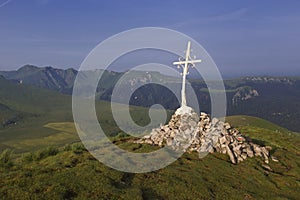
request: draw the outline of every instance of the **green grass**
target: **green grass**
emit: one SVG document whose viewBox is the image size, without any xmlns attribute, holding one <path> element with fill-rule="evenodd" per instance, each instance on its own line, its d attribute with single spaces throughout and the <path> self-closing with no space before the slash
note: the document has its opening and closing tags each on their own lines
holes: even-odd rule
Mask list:
<svg viewBox="0 0 300 200">
<path fill-rule="evenodd" d="M 273 147 L 272 155 L 278 158 L 279 162 L 270 161 L 270 166 L 273 171 L 267 171 L 262 167 L 263 159 L 259 157 L 250 158 L 237 165 L 231 164 L 227 155 L 217 154 L 211 154 L 200 160 L 197 153 L 187 153 L 168 167 L 149 173 L 137 174 L 125 173 L 110 169 L 93 158 L 83 147 L 80 143 L 69 144 L 62 148 L 49 147 L 30 153 L 9 155 L 11 165 L 0 165 L 0 194 L 5 199 L 225 199 L 298 199 L 300 192 L 300 162 L 299 158 L 300 152 L 300 135 L 286 130 L 261 119 L 245 116 L 233 116 L 226 119 L 253 139 Z M 148 152 L 159 148 L 148 145 L 135 144 L 128 142 L 129 137 L 120 135 L 111 139 L 117 145 L 124 149 L 135 152 Z M 59 132 L 72 133 L 74 128 L 72 123 L 51 123 L 46 126 Z"/>
<path fill-rule="evenodd" d="M 256 127 L 261 128 L 268 129 L 273 131 L 277 131 L 288 132 L 288 130 L 277 125 L 266 120 L 256 117 L 249 116 L 243 115 L 239 115 L 235 116 L 230 116 L 226 117 L 226 121 L 227 121 L 234 126 L 238 127 L 243 126 L 243 127 L 248 126 Z"/>
<path fill-rule="evenodd" d="M 249 158 L 245 161 L 237 165 L 231 164 L 227 155 L 213 154 L 199 160 L 197 153 L 185 154 L 170 166 L 154 172 L 142 174 L 132 174 L 120 172 L 109 168 L 95 160 L 80 144 L 72 122 L 71 103 L 70 97 L 53 92 L 9 83 L 0 79 L 0 119 L 20 115 L 24 116 L 15 124 L 0 128 L 0 199 L 299 199 L 300 193 L 300 145 L 299 135 L 264 120 L 246 116 L 238 116 L 226 117 L 228 121 L 256 142 L 273 146 L 272 155 L 278 158 L 279 162 L 270 162 L 273 172 L 265 171 L 261 166 L 264 161 L 260 158 Z M 136 152 L 148 152 L 159 148 L 154 146 L 134 144 L 127 141 L 128 137 L 116 126 L 110 111 L 110 103 L 99 101 L 96 106 L 99 121 L 108 136 L 119 136 L 111 138 L 115 144 L 126 150 Z M 133 119 L 140 124 L 147 124 L 149 121 L 147 109 L 135 107 L 131 107 Z M 120 106 L 121 116 L 123 111 Z M 13 150 L 3 150 L 8 148 Z"/>
<path fill-rule="evenodd" d="M 226 121 L 228 121 L 233 126 L 238 128 L 242 133 L 251 138 L 255 141 L 266 145 L 270 145 L 276 148 L 283 148 L 281 149 L 289 148 L 289 150 L 299 154 L 299 143 L 300 145 L 299 133 L 292 132 L 288 130 L 277 125 L 262 119 L 255 117 L 241 115 L 239 116 L 232 116 L 226 117 Z"/>
<path fill-rule="evenodd" d="M 34 151 L 49 146 L 62 146 L 79 140 L 73 124 L 72 107 L 71 109 L 72 101 L 71 96 L 61 94 L 57 92 L 32 87 L 24 85 L 20 85 L 12 83 L 0 77 L 0 122 L 3 122 L 9 119 L 15 119 L 16 122 L 4 127 L 0 125 L 0 151 L 9 148 L 13 149 L 17 152 L 21 152 Z M 104 132 L 109 136 L 115 136 L 122 132 L 115 123 L 111 110 L 111 105 L 109 102 L 101 101 L 96 101 L 96 110 L 99 121 Z M 148 116 L 148 109 L 139 107 L 132 106 L 130 109 L 130 113 L 134 121 L 141 125 L 149 124 L 150 120 Z M 122 105 L 115 104 L 120 112 L 119 115 L 124 116 L 125 110 Z M 170 117 L 170 110 L 168 114 Z"/>
<path fill-rule="evenodd" d="M 24 152 L 36 150 L 49 146 L 62 146 L 68 143 L 79 141 L 79 138 L 75 130 L 73 123 L 69 122 L 59 123 L 49 123 L 43 126 L 38 124 L 33 125 L 33 127 L 12 127 L 8 129 L 0 131 L 1 145 L 3 149 L 8 148 L 14 149 L 17 152 Z"/>
<path fill-rule="evenodd" d="M 4 198 L 25 199 L 39 198 L 48 199 L 196 199 L 224 199 L 224 196 L 229 199 L 242 199 L 246 198 L 255 199 L 297 199 L 299 195 L 299 169 L 297 160 L 288 160 L 284 157 L 294 156 L 290 153 L 277 151 L 276 156 L 285 155 L 281 159 L 280 163 L 271 162 L 270 166 L 274 169 L 273 173 L 264 171 L 260 164 L 262 160 L 258 158 L 247 159 L 247 160 L 238 165 L 231 164 L 225 155 L 217 154 L 209 155 L 203 159 L 199 160 L 196 153 L 187 154 L 171 165 L 163 169 L 154 172 L 142 174 L 132 174 L 119 172 L 112 169 L 108 168 L 94 159 L 88 152 L 75 153 L 71 150 L 69 151 L 61 151 L 55 155 L 44 156 L 40 159 L 33 159 L 33 161 L 16 160 L 13 167 L 7 168 L 0 168 L 1 175 L 1 185 L 0 192 Z M 127 148 L 132 148 L 131 146 L 136 144 L 127 144 Z"/>
<path fill-rule="evenodd" d="M 65 108 L 61 108 L 61 111 L 55 111 L 44 113 L 37 117 L 26 118 L 15 125 L 0 129 L 0 149 L 10 148 L 14 149 L 18 152 L 23 152 L 36 150 L 49 145 L 58 146 L 62 146 L 68 143 L 71 143 L 75 141 L 79 141 L 79 139 L 72 120 L 64 115 L 71 115 L 71 112 Z M 109 136 L 115 136 L 122 132 L 115 123 L 110 108 L 110 104 L 107 102 L 100 101 L 96 103 L 96 108 L 99 122 L 104 132 Z M 132 106 L 130 109 L 131 115 L 134 121 L 137 121 L 140 125 L 144 125 L 150 122 L 148 115 L 148 109 Z M 116 104 L 119 108 L 119 116 L 123 116 L 126 110 L 120 105 Z M 170 117 L 171 112 L 168 112 L 168 116 Z M 69 119 L 71 121 L 64 121 Z"/>
</svg>

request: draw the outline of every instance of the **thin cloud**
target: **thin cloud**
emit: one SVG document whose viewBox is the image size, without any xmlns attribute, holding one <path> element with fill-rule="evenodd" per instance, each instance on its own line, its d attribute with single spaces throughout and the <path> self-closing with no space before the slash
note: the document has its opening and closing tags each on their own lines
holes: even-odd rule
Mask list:
<svg viewBox="0 0 300 200">
<path fill-rule="evenodd" d="M 12 1 L 13 0 L 8 0 L 0 4 L 0 8 L 4 7 L 5 5 Z"/>
<path fill-rule="evenodd" d="M 226 13 L 222 15 L 213 17 L 212 18 L 208 18 L 208 20 L 215 21 L 228 21 L 233 20 L 240 19 L 247 13 L 248 9 L 246 8 L 241 8 L 241 9 L 233 11 L 233 12 Z"/>
<path fill-rule="evenodd" d="M 200 24 L 216 22 L 226 21 L 243 20 L 243 18 L 248 11 L 248 8 L 240 8 L 242 9 L 235 10 L 231 12 L 226 13 L 219 15 L 208 17 L 200 18 L 202 17 L 196 18 L 195 18 L 188 20 L 183 21 L 185 22 L 180 22 L 175 24 L 174 27 L 179 28 L 188 26 L 192 26 Z"/>
</svg>

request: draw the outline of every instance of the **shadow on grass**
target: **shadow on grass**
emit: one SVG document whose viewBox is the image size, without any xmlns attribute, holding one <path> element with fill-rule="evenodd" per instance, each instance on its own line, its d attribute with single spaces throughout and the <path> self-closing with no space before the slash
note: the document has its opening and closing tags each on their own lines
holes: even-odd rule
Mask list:
<svg viewBox="0 0 300 200">
<path fill-rule="evenodd" d="M 261 140 L 255 139 L 252 138 L 252 140 L 251 138 L 252 142 L 261 146 L 265 146 L 266 144 L 266 142 Z"/>
<path fill-rule="evenodd" d="M 141 189 L 142 191 L 142 196 L 143 200 L 153 200 L 153 199 L 157 200 L 161 200 L 166 199 L 156 193 L 155 191 L 150 188 L 143 188 Z"/>
</svg>

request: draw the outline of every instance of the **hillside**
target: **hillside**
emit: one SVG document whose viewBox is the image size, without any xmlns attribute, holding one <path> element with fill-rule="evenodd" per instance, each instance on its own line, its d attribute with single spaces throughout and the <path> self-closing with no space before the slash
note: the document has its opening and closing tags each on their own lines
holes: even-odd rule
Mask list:
<svg viewBox="0 0 300 200">
<path fill-rule="evenodd" d="M 300 151 L 300 136 L 261 119 L 244 116 L 227 117 L 228 121 L 242 129 L 244 133 L 264 143 L 271 145 L 273 149 L 271 156 L 275 156 L 280 162 L 271 161 L 269 170 L 262 166 L 263 160 L 259 158 L 249 158 L 245 161 L 237 165 L 231 164 L 227 156 L 215 153 L 199 160 L 197 153 L 185 154 L 174 163 L 163 169 L 151 173 L 139 174 L 122 173 L 106 167 L 94 159 L 81 145 L 76 143 L 59 149 L 49 148 L 31 153 L 8 156 L 9 152 L 1 153 L 0 180 L 0 193 L 3 198 L 24 199 L 40 198 L 47 199 L 174 199 L 225 199 L 273 199 L 298 199 L 299 195 L 300 165 L 299 159 Z M 157 149 L 151 146 L 130 143 L 124 138 L 112 138 L 119 147 L 136 152 L 142 152 Z M 7 162 L 3 162 L 3 154 L 6 154 Z M 65 131 L 71 131 L 68 127 Z M 57 127 L 57 124 L 52 126 Z"/>
<path fill-rule="evenodd" d="M 300 165 L 299 161 L 300 149 L 300 138 L 298 134 L 267 121 L 258 118 L 246 116 L 230 116 L 225 119 L 257 143 L 273 146 L 271 155 L 280 161 L 270 161 L 271 170 L 264 167 L 262 158 L 249 158 L 245 161 L 237 165 L 231 164 L 228 155 L 212 154 L 199 161 L 197 153 L 185 154 L 173 164 L 165 168 L 154 172 L 143 174 L 131 174 L 119 172 L 106 167 L 93 158 L 83 147 L 80 143 L 72 122 L 71 103 L 71 97 L 60 93 L 13 82 L 0 77 L 0 118 L 5 119 L 16 119 L 14 122 L 0 128 L 0 196 L 5 199 L 108 199 L 224 199 L 224 195 L 230 199 L 297 199 L 299 195 Z M 151 151 L 158 148 L 151 146 L 131 143 L 117 127 L 112 117 L 109 103 L 104 101 L 97 101 L 96 105 L 97 113 L 101 113 L 99 120 L 105 130 L 111 137 L 115 144 L 130 151 L 138 152 Z M 140 124 L 147 124 L 146 116 L 148 109 L 133 106 L 131 108 L 133 118 Z M 14 153 L 9 150 L 3 149 L 12 149 Z"/>
<path fill-rule="evenodd" d="M 16 145 L 19 141 L 23 141 L 25 139 L 33 139 L 50 136 L 54 132 L 48 128 L 42 127 L 47 123 L 55 121 L 72 121 L 71 104 L 71 97 L 49 90 L 46 90 L 12 82 L 0 77 L 0 103 L 2 110 L 0 114 L 1 123 L 0 130 L 0 149 L 7 148 L 15 148 L 9 145 L 13 144 Z M 35 149 L 39 148 L 39 142 L 33 146 Z"/>
<path fill-rule="evenodd" d="M 289 130 L 281 127 L 275 124 L 260 118 L 248 116 L 240 115 L 242 116 L 232 116 L 226 117 L 226 121 L 227 121 L 246 135 L 250 137 L 258 143 L 265 145 L 269 145 L 275 148 L 284 149 L 288 148 L 290 150 L 299 155 L 299 141 L 300 133 L 296 133 Z"/>
<path fill-rule="evenodd" d="M 300 77 L 278 77 L 256 76 L 254 77 L 243 77 L 234 79 L 224 80 L 227 97 L 227 115 L 248 115 L 262 118 L 294 131 L 300 131 L 300 125 L 298 122 L 300 118 Z M 169 84 L 177 84 L 180 90 L 180 83 L 178 79 L 155 72 L 141 73 L 143 72 L 134 72 L 129 76 L 129 80 L 123 83 L 124 87 L 132 88 L 139 83 L 145 83 L 146 85 L 135 91 L 130 101 L 130 105 L 149 107 L 154 104 L 162 104 L 165 108 L 173 110 L 179 107 L 179 103 L 175 97 L 164 85 Z M 53 90 L 65 94 L 72 94 L 73 82 L 77 74 L 77 70 L 71 69 L 64 70 L 47 67 L 40 68 L 35 66 L 27 65 L 15 71 L 4 71 L 0 72 L 5 78 L 20 83 L 41 88 Z M 110 101 L 113 89 L 116 83 L 125 73 L 119 72 L 105 71 L 99 83 L 96 96 L 100 100 Z M 196 92 L 201 110 L 206 112 L 210 112 L 210 96 L 208 92 L 206 84 L 201 80 L 188 79 Z M 162 84 L 162 86 L 155 84 L 147 84 L 149 81 L 154 79 Z"/>
<path fill-rule="evenodd" d="M 72 107 L 71 109 L 72 101 L 71 96 L 62 94 L 57 92 L 34 87 L 9 81 L 0 76 L 0 118 L 1 122 L 0 129 L 0 150 L 7 148 L 13 149 L 17 152 L 24 152 L 39 149 L 48 145 L 58 146 L 62 146 L 68 143 L 79 141 L 78 135 L 75 132 L 65 131 L 56 128 L 52 128 L 54 124 L 58 123 L 60 126 L 69 127 L 69 123 L 73 124 Z M 99 116 L 99 121 L 104 131 L 110 136 L 115 136 L 122 132 L 117 126 L 112 116 L 110 103 L 105 101 L 96 101 L 96 111 Z M 149 123 L 148 113 L 148 109 L 132 106 L 130 110 L 133 119 L 142 125 Z M 118 109 L 122 111 L 122 108 Z"/>
</svg>

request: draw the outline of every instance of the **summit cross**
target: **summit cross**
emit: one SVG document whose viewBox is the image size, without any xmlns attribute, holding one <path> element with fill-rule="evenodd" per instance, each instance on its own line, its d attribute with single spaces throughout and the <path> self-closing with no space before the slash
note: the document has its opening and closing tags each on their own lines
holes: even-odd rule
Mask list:
<svg viewBox="0 0 300 200">
<path fill-rule="evenodd" d="M 187 49 L 185 53 L 185 58 L 183 61 L 181 57 L 180 56 L 179 61 L 175 62 L 173 62 L 173 65 L 177 65 L 179 69 L 181 66 L 183 71 L 182 73 L 182 77 L 183 79 L 182 83 L 181 98 L 181 107 L 187 106 L 186 99 L 186 95 L 185 91 L 186 85 L 186 77 L 189 73 L 188 70 L 190 66 L 193 67 L 195 67 L 195 63 L 199 63 L 203 61 L 201 60 L 192 60 L 191 55 L 190 57 L 191 47 L 191 43 L 192 42 L 188 41 Z"/>
</svg>

